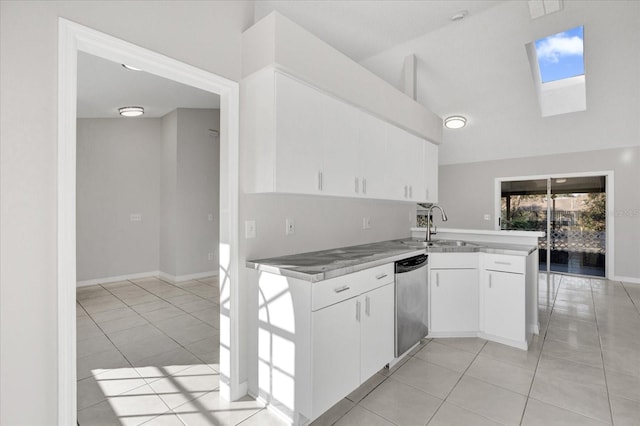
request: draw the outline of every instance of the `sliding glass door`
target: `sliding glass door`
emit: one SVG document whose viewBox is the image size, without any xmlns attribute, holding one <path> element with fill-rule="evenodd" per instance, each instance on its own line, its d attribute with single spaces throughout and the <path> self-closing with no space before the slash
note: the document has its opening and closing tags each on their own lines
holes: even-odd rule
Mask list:
<svg viewBox="0 0 640 426">
<path fill-rule="evenodd" d="M 507 230 L 519 230 L 546 231 L 546 236 L 539 239 L 540 269 L 546 271 L 562 272 L 582 275 L 605 276 L 606 236 L 606 176 L 587 176 L 585 177 L 559 177 L 501 182 L 501 209 L 500 228 Z"/>
</svg>

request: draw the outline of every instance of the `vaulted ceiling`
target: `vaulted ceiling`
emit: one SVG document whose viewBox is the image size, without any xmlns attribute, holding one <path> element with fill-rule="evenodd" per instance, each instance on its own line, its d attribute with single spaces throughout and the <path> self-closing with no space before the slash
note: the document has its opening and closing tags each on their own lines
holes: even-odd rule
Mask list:
<svg viewBox="0 0 640 426">
<path fill-rule="evenodd" d="M 439 0 L 412 1 L 396 0 L 313 0 L 283 1 L 261 0 L 254 3 L 256 21 L 274 10 L 286 16 L 400 89 L 403 85 L 403 61 L 408 54 L 417 58 L 416 77 L 417 101 L 443 118 L 452 114 L 462 114 L 468 118 L 467 127 L 456 131 L 445 129 L 443 142 L 440 148 L 440 164 L 446 164 L 640 145 L 640 2 L 631 0 L 564 0 L 562 10 L 536 19 L 531 18 L 527 1 Z M 525 45 L 542 37 L 569 29 L 584 24 L 585 50 L 584 54 L 587 86 L 587 111 L 542 118 L 539 107 Z M 109 95 L 113 89 L 100 86 L 101 68 L 87 61 L 85 68 L 91 70 L 85 77 L 91 80 L 79 85 L 79 100 L 88 106 L 92 97 Z M 460 11 L 469 12 L 464 19 L 456 21 L 449 19 Z M 146 84 L 136 83 L 127 89 L 130 95 Z M 116 72 L 127 71 L 115 64 L 110 80 Z M 195 108 L 199 95 L 194 93 Z M 191 106 L 186 99 L 181 106 Z"/>
</svg>

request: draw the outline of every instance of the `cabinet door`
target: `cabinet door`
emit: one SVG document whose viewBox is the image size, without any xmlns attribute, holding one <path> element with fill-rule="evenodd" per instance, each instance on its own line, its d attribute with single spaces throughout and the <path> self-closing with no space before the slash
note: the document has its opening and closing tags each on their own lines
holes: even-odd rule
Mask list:
<svg viewBox="0 0 640 426">
<path fill-rule="evenodd" d="M 363 382 L 372 376 L 394 358 L 394 288 L 392 283 L 368 292 L 361 296 L 363 300 L 363 308 L 361 318 L 361 361 L 360 378 Z"/>
<path fill-rule="evenodd" d="M 387 157 L 387 147 L 388 129 L 389 125 L 384 121 L 361 111 L 359 113 L 358 150 L 359 156 L 358 171 L 358 175 L 360 179 L 360 194 L 368 198 L 374 198 L 381 199 L 390 198 L 391 190 L 389 182 L 392 174 Z"/>
<path fill-rule="evenodd" d="M 478 271 L 474 269 L 443 269 L 439 270 L 431 270 L 430 283 L 430 332 L 458 332 L 462 333 L 477 332 L 479 327 Z"/>
<path fill-rule="evenodd" d="M 342 196 L 356 196 L 360 194 L 361 188 L 361 178 L 357 175 L 358 153 L 358 112 L 354 107 L 332 98 L 328 97 L 325 103 L 323 138 L 323 194 Z"/>
<path fill-rule="evenodd" d="M 321 309 L 312 313 L 312 338 L 313 342 L 312 359 L 312 415 L 314 419 L 360 385 L 360 321 L 363 307 L 360 296 Z"/>
<path fill-rule="evenodd" d="M 523 274 L 492 271 L 483 271 L 483 331 L 487 334 L 518 341 L 526 340 L 525 333 L 525 283 Z"/>
<path fill-rule="evenodd" d="M 394 194 L 395 199 L 410 201 L 423 201 L 426 188 L 425 180 L 423 140 L 395 126 L 389 125 L 388 134 L 388 156 L 391 169 L 395 175 L 390 177 L 391 183 L 395 189 Z"/>
<path fill-rule="evenodd" d="M 275 98 L 276 112 L 276 162 L 275 167 L 277 192 L 310 194 L 321 192 L 324 120 L 326 96 L 314 89 L 289 77 L 276 73 L 276 94 Z M 258 144 L 261 135 L 257 133 L 256 138 Z"/>
</svg>

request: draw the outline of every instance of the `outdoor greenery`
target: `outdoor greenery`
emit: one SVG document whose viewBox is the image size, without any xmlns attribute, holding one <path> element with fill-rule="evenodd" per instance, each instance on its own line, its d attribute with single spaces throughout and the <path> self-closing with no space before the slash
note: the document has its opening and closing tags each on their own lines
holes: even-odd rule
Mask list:
<svg viewBox="0 0 640 426">
<path fill-rule="evenodd" d="M 605 231 L 606 227 L 606 193 L 590 193 L 587 198 L 583 202 L 585 208 L 584 209 L 579 219 L 580 224 L 584 230 L 597 231 Z"/>
</svg>

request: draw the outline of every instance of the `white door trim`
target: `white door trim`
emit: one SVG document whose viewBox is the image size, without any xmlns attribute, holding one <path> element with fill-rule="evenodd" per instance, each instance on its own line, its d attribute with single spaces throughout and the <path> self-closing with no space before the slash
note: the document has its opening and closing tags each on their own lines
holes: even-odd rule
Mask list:
<svg viewBox="0 0 640 426">
<path fill-rule="evenodd" d="M 607 171 L 582 172 L 568 173 L 563 173 L 510 177 L 501 177 L 495 178 L 494 189 L 494 228 L 500 231 L 500 226 L 498 220 L 501 216 L 501 183 L 505 181 L 538 180 L 579 177 L 606 176 L 606 230 L 607 234 L 606 239 L 606 254 L 605 277 L 612 280 L 615 279 L 615 235 L 614 184 L 614 171 L 611 170 Z"/>
<path fill-rule="evenodd" d="M 239 185 L 239 88 L 238 83 L 59 17 L 58 40 L 58 111 L 57 206 L 58 370 L 58 425 L 71 425 L 76 423 L 76 264 L 76 141 L 77 55 L 80 50 L 118 63 L 125 63 L 162 77 L 220 95 L 221 99 L 220 160 L 220 280 L 221 290 L 220 395 L 227 399 L 236 399 L 246 394 L 246 383 L 240 383 L 238 309 L 238 207 Z"/>
</svg>

